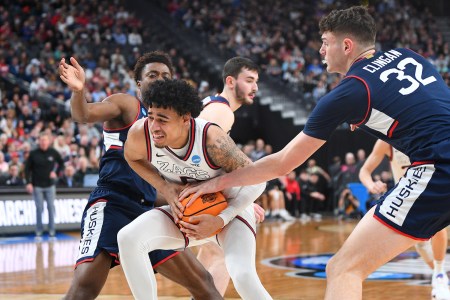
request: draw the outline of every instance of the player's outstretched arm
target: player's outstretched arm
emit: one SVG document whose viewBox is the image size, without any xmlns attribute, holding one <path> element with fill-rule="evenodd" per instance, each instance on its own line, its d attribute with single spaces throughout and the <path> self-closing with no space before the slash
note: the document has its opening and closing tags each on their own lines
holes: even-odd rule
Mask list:
<svg viewBox="0 0 450 300">
<path fill-rule="evenodd" d="M 100 103 L 88 103 L 85 98 L 85 72 L 73 56 L 70 60 L 71 65 L 66 62 L 64 58 L 61 59 L 58 70 L 59 70 L 60 78 L 72 91 L 71 102 L 71 109 L 72 119 L 77 122 L 83 123 L 104 122 L 121 116 L 123 109 L 122 110 L 123 105 L 131 105 L 131 104 L 128 98 L 135 98 L 130 95 L 124 94 L 115 94 L 105 99 Z"/>
<path fill-rule="evenodd" d="M 158 192 L 162 194 L 170 206 L 176 223 L 182 216 L 182 212 L 183 207 L 178 200 L 178 196 L 181 186 L 165 181 L 159 174 L 157 170 L 150 162 L 147 156 L 147 150 L 145 141 L 144 124 L 148 119 L 140 119 L 130 128 L 124 149 L 124 155 L 127 162 L 136 173 L 154 187 Z"/>
<path fill-rule="evenodd" d="M 266 156 L 252 164 L 247 165 L 232 172 L 215 178 L 203 183 L 190 185 L 185 188 L 180 195 L 179 199 L 183 199 L 189 195 L 194 194 L 192 200 L 194 200 L 202 194 L 217 192 L 235 186 L 244 186 L 264 182 L 285 175 L 300 165 L 324 144 L 325 140 L 318 139 L 307 135 L 301 132 L 287 145 L 279 152 Z"/>
</svg>

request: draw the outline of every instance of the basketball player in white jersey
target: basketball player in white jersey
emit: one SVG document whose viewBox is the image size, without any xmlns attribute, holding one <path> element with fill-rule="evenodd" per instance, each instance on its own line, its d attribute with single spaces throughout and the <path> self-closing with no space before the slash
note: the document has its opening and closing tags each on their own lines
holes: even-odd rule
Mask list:
<svg viewBox="0 0 450 300">
<path fill-rule="evenodd" d="M 212 241 L 216 242 L 224 249 L 226 265 L 237 291 L 243 299 L 272 299 L 262 285 L 256 272 L 255 259 L 256 246 L 255 235 L 255 213 L 251 203 L 264 191 L 265 183 L 229 189 L 223 191 L 228 201 L 228 207 L 212 220 L 209 234 L 210 238 L 200 240 L 190 239 L 181 232 L 177 225 L 182 216 L 183 207 L 178 200 L 179 192 L 185 183 L 207 180 L 252 163 L 250 159 L 238 149 L 230 137 L 224 131 L 214 124 L 201 119 L 193 119 L 199 115 L 202 105 L 194 88 L 183 81 L 176 80 L 156 82 L 143 93 L 143 101 L 148 104 L 148 119 L 138 120 L 130 130 L 125 147 L 125 157 L 131 168 L 160 192 L 169 204 L 144 214 L 122 229 L 118 235 L 121 262 L 131 290 L 136 299 L 157 299 L 156 281 L 147 253 L 153 249 L 182 249 Z M 224 228 L 216 236 L 210 236 L 219 228 Z"/>
<path fill-rule="evenodd" d="M 363 165 L 360 170 L 359 177 L 361 181 L 371 194 L 379 194 L 387 192 L 387 185 L 380 180 L 374 181 L 371 175 L 376 168 L 380 165 L 385 156 L 389 157 L 392 172 L 396 183 L 402 178 L 407 169 L 411 164 L 410 159 L 404 154 L 382 140 L 377 140 L 371 153 Z M 448 278 L 444 267 L 444 263 L 447 247 L 447 229 L 445 228 L 436 233 L 431 239 L 432 249 L 430 249 L 430 241 L 419 242 L 415 247 L 417 251 L 428 265 L 433 269 L 432 286 L 432 295 L 433 299 L 444 300 L 450 300 L 450 291 L 448 285 Z"/>
<path fill-rule="evenodd" d="M 204 107 L 199 116 L 199 118 L 212 122 L 220 126 L 225 132 L 229 133 L 234 123 L 235 117 L 233 113 L 243 105 L 251 105 L 258 89 L 258 67 L 254 62 L 249 59 L 241 57 L 235 57 L 230 59 L 225 63 L 222 74 L 224 88 L 220 94 L 206 97 L 202 102 Z M 223 251 L 216 243 L 207 243 L 200 246 L 197 258 L 202 263 L 212 276 L 217 289 L 224 297 L 230 278 L 225 263 Z M 199 223 L 195 225 L 191 224 L 183 224 L 186 228 L 185 233 L 190 237 L 198 239 L 206 238 L 200 234 L 211 227 L 209 214 L 204 216 L 194 217 Z M 255 203 L 253 203 L 257 223 L 264 221 L 264 209 Z"/>
</svg>

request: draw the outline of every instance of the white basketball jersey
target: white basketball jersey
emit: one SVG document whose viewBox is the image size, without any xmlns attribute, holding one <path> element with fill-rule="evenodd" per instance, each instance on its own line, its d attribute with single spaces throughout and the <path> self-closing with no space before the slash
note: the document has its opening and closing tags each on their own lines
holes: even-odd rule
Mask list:
<svg viewBox="0 0 450 300">
<path fill-rule="evenodd" d="M 411 163 L 409 157 L 400 151 L 391 146 L 391 158 L 390 156 L 391 167 L 395 181 L 396 182 L 398 182 L 405 172 L 405 169 L 411 165 Z"/>
<path fill-rule="evenodd" d="M 155 146 L 148 127 L 148 121 L 146 120 L 144 127 L 147 142 L 148 158 L 152 165 L 156 167 L 160 174 L 169 182 L 184 183 L 207 180 L 219 176 L 225 172 L 219 167 L 215 166 L 207 154 L 206 149 L 206 134 L 209 127 L 214 124 L 201 119 L 191 119 L 191 122 L 189 138 L 185 153 L 181 156 L 176 154 L 170 147 L 159 148 Z"/>
</svg>

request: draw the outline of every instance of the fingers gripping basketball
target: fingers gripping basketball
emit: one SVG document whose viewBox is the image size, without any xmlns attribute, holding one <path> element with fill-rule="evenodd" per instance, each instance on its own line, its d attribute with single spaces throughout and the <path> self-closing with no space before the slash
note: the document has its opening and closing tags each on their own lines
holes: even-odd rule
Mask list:
<svg viewBox="0 0 450 300">
<path fill-rule="evenodd" d="M 190 206 L 185 208 L 182 219 L 183 221 L 195 224 L 189 221 L 189 217 L 205 214 L 209 214 L 215 216 L 219 215 L 227 206 L 227 202 L 224 196 L 220 191 L 215 193 L 205 194 L 201 196 L 193 202 Z M 192 196 L 191 195 L 181 201 L 181 204 L 185 207 L 189 201 Z M 216 232 L 212 235 L 219 233 L 221 229 Z"/>
</svg>

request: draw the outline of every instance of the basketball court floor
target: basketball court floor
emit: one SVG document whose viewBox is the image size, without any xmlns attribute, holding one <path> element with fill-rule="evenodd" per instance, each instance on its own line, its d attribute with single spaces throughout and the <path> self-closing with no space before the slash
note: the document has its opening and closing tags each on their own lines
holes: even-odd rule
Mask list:
<svg viewBox="0 0 450 300">
<path fill-rule="evenodd" d="M 258 226 L 257 237 L 257 269 L 262 282 L 274 299 L 298 299 L 310 300 L 323 299 L 325 288 L 325 265 L 329 258 L 337 251 L 356 224 L 356 221 L 339 221 L 332 217 L 317 221 L 302 222 L 298 220 L 292 222 L 266 221 Z M 49 242 L 46 238 L 40 243 L 35 242 L 32 235 L 0 238 L 0 299 L 16 299 L 27 300 L 60 299 L 70 285 L 73 272 L 73 265 L 77 253 L 79 233 L 74 232 L 59 233 L 56 241 Z M 371 275 L 371 278 L 364 283 L 363 299 L 386 299 L 393 300 L 416 299 L 431 299 L 431 271 L 412 249 L 394 259 Z M 99 299 L 118 300 L 133 299 L 120 266 L 111 271 L 105 286 Z M 190 299 L 185 289 L 157 275 L 158 285 L 158 294 L 162 300 L 186 300 Z M 231 283 L 224 299 L 240 299 Z M 448 253 L 446 269 L 450 271 L 450 258 Z"/>
</svg>

